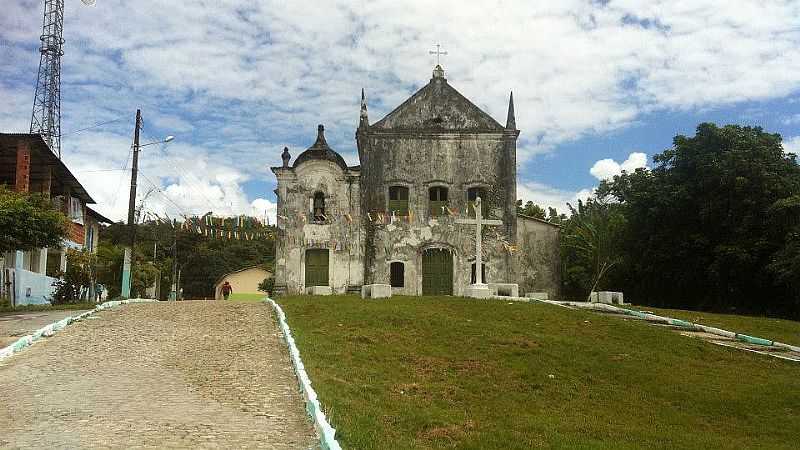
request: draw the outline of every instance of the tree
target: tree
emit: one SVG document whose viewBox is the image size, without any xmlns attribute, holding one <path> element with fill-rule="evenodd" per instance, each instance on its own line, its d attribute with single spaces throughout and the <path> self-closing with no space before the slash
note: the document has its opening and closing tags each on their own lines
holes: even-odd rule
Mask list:
<svg viewBox="0 0 800 450">
<path fill-rule="evenodd" d="M 256 239 L 246 240 L 213 238 L 189 229 L 178 228 L 177 233 L 171 224 L 149 221 L 138 225 L 138 239 L 134 254 L 132 289 L 134 293 L 142 293 L 145 288 L 150 287 L 160 272 L 162 300 L 166 298 L 173 281 L 173 245 L 177 240 L 177 255 L 181 284 L 186 298 L 214 297 L 214 282 L 225 274 L 248 266 L 259 266 L 271 271 L 271 266 L 274 259 L 274 227 L 261 227 L 258 231 L 263 235 Z M 119 296 L 119 290 L 123 247 L 127 240 L 127 226 L 118 222 L 107 227 L 101 232 L 101 241 L 98 251 L 99 264 L 98 279 L 107 287 L 110 297 Z M 154 243 L 157 254 L 153 255 Z M 244 221 L 253 224 L 253 220 Z"/>
<path fill-rule="evenodd" d="M 80 301 L 82 295 L 87 293 L 92 281 L 92 274 L 95 270 L 95 265 L 96 257 L 90 252 L 71 249 L 66 249 L 67 267 L 65 272 L 59 274 L 59 279 L 53 283 L 55 290 L 52 297 L 51 303 L 56 304 L 74 303 Z"/>
<path fill-rule="evenodd" d="M 526 216 L 548 221 L 549 222 L 559 224 L 564 220 L 566 220 L 566 215 L 558 213 L 556 209 L 552 207 L 548 207 L 547 213 L 544 208 L 530 201 L 527 202 L 523 205 L 523 200 L 517 200 L 516 205 L 517 213 Z"/>
<path fill-rule="evenodd" d="M 523 207 L 523 200 L 517 200 L 516 205 L 517 213 L 530 217 L 546 220 L 546 211 L 540 206 L 536 204 L 531 201 L 526 202 Z"/>
<path fill-rule="evenodd" d="M 58 247 L 67 233 L 68 220 L 64 214 L 57 210 L 47 198 L 39 194 L 31 194 L 14 192 L 0 186 L 0 241 L 0 254 L 20 250 L 25 251 L 48 247 Z"/>
<path fill-rule="evenodd" d="M 270 275 L 259 283 L 258 288 L 258 290 L 269 294 L 273 292 L 274 286 L 274 276 Z"/>
<path fill-rule="evenodd" d="M 624 239 L 624 251 L 627 255 L 626 293 L 636 300 L 658 306 L 771 313 L 799 317 L 798 291 L 791 288 L 788 274 L 795 256 L 792 235 L 799 214 L 796 197 L 800 192 L 800 169 L 794 156 L 783 154 L 780 135 L 765 133 L 762 129 L 732 125 L 721 127 L 706 123 L 698 125 L 695 137 L 676 136 L 672 147 L 654 156 L 653 170 L 638 169 L 635 173 L 625 173 L 601 185 L 597 192 L 614 196 L 623 206 L 627 222 Z"/>
<path fill-rule="evenodd" d="M 584 201 L 579 200 L 576 208 L 568 204 L 571 214 L 569 218 L 562 221 L 561 247 L 563 270 L 562 280 L 563 290 L 566 295 L 583 299 L 588 299 L 590 293 L 600 287 L 607 288 L 614 284 L 607 282 L 609 275 L 623 260 L 621 237 L 625 223 L 625 218 L 618 203 L 609 203 L 604 196 Z"/>
</svg>

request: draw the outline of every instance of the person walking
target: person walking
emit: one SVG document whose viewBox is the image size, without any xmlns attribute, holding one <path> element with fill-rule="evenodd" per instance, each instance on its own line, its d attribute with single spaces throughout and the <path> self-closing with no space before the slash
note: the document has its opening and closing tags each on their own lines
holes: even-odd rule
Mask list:
<svg viewBox="0 0 800 450">
<path fill-rule="evenodd" d="M 230 295 L 233 291 L 232 287 L 228 281 L 225 281 L 221 288 L 221 291 L 225 300 L 229 300 L 228 299 Z"/>
</svg>

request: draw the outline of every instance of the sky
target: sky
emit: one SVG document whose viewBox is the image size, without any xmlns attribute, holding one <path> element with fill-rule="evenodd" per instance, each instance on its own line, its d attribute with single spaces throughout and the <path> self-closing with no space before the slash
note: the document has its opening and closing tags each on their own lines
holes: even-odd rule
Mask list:
<svg viewBox="0 0 800 450">
<path fill-rule="evenodd" d="M 62 64 L 62 158 L 97 202 L 96 209 L 114 220 L 126 218 L 134 112 L 141 107 L 144 122 L 142 144 L 175 135 L 174 142 L 143 147 L 140 156 L 139 201 L 144 211 L 175 216 L 209 212 L 275 217 L 275 179 L 268 167 L 278 166 L 284 145 L 295 157 L 314 142 L 317 124 L 324 124 L 328 142 L 351 164 L 358 164 L 355 139 L 361 90 L 365 88 L 371 123 L 376 122 L 429 81 L 436 58 L 428 52 L 438 43 L 449 53 L 440 58 L 450 84 L 503 124 L 510 94 L 513 90 L 518 130 L 518 197 L 563 211 L 567 204 L 588 196 L 603 178 L 652 164 L 652 156 L 669 147 L 675 134 L 692 135 L 700 122 L 759 126 L 783 136 L 785 151 L 800 152 L 800 0 L 580 1 L 377 1 L 101 0 L 87 7 L 78 0 L 65 0 L 64 49 Z M 43 0 L 4 0 L 0 27 L 0 132 L 28 132 L 38 66 Z"/>
</svg>

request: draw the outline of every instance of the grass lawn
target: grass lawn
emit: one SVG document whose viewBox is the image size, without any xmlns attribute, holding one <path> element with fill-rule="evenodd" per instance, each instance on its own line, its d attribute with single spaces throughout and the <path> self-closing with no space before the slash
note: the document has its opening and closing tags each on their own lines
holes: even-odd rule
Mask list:
<svg viewBox="0 0 800 450">
<path fill-rule="evenodd" d="M 652 312 L 653 314 L 667 316 L 709 326 L 717 327 L 730 331 L 764 338 L 789 344 L 800 346 L 800 322 L 788 320 L 754 316 L 746 316 L 730 314 L 722 314 L 658 308 L 654 308 L 646 306 L 632 306 L 633 309 Z"/>
<path fill-rule="evenodd" d="M 348 449 L 458 448 L 462 449 L 597 448 L 620 449 L 797 448 L 800 435 L 800 364 L 713 345 L 644 323 L 547 305 L 444 298 L 395 297 L 389 300 L 365 301 L 353 296 L 278 298 L 296 339 L 308 373 L 341 443 Z"/>
<path fill-rule="evenodd" d="M 228 300 L 250 302 L 263 301 L 266 294 L 262 293 L 253 294 L 251 293 L 231 293 Z"/>
</svg>

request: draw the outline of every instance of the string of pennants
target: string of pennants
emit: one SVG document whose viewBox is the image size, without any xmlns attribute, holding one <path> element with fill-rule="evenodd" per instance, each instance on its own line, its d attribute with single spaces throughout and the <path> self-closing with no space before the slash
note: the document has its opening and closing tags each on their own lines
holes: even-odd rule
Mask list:
<svg viewBox="0 0 800 450">
<path fill-rule="evenodd" d="M 167 217 L 162 217 L 157 214 L 148 212 L 144 220 L 168 225 L 172 228 L 190 233 L 204 236 L 214 239 L 241 240 L 255 240 L 275 237 L 275 229 L 269 223 L 268 219 L 261 220 L 255 217 L 241 215 L 232 217 L 216 217 L 209 215 L 198 217 L 183 216 L 183 221 Z"/>
<path fill-rule="evenodd" d="M 343 221 L 350 225 L 355 221 L 350 213 L 334 213 L 330 212 L 326 215 L 320 215 L 322 222 L 309 220 L 310 213 L 295 210 L 291 214 L 286 207 L 282 214 L 277 215 L 278 220 L 277 227 L 285 230 L 285 226 L 309 223 L 324 223 L 329 224 L 337 221 Z M 406 215 L 397 215 L 395 211 L 389 213 L 385 211 L 375 211 L 367 212 L 366 217 L 369 222 L 378 225 L 386 225 L 396 223 L 406 223 L 411 224 L 417 216 L 410 209 Z M 318 247 L 339 250 L 345 249 L 349 246 L 346 241 L 336 240 L 317 241 L 305 239 L 304 237 L 286 236 L 286 240 L 289 245 L 302 245 L 308 247 Z M 518 245 L 512 244 L 495 229 L 494 232 L 496 240 L 501 244 L 505 251 L 512 255 L 519 250 Z M 462 216 L 458 209 L 446 206 L 442 206 L 443 215 L 436 219 L 455 219 Z M 470 205 L 463 213 L 465 217 L 470 217 L 469 212 Z"/>
<path fill-rule="evenodd" d="M 311 213 L 295 210 L 291 213 L 285 208 L 282 214 L 277 215 L 278 221 L 291 224 L 304 223 L 332 223 L 337 220 L 352 224 L 354 220 L 351 214 L 347 213 L 335 213 L 321 214 L 322 221 L 310 220 Z M 367 212 L 366 216 L 369 222 L 380 225 L 383 224 L 391 224 L 397 222 L 413 223 L 417 216 L 411 209 L 404 215 L 397 215 L 395 211 L 375 211 Z M 446 206 L 442 206 L 442 216 L 438 216 L 437 219 L 448 217 L 457 218 L 462 216 L 460 210 Z M 469 218 L 474 217 L 468 213 L 471 206 L 463 211 L 463 216 Z"/>
</svg>

